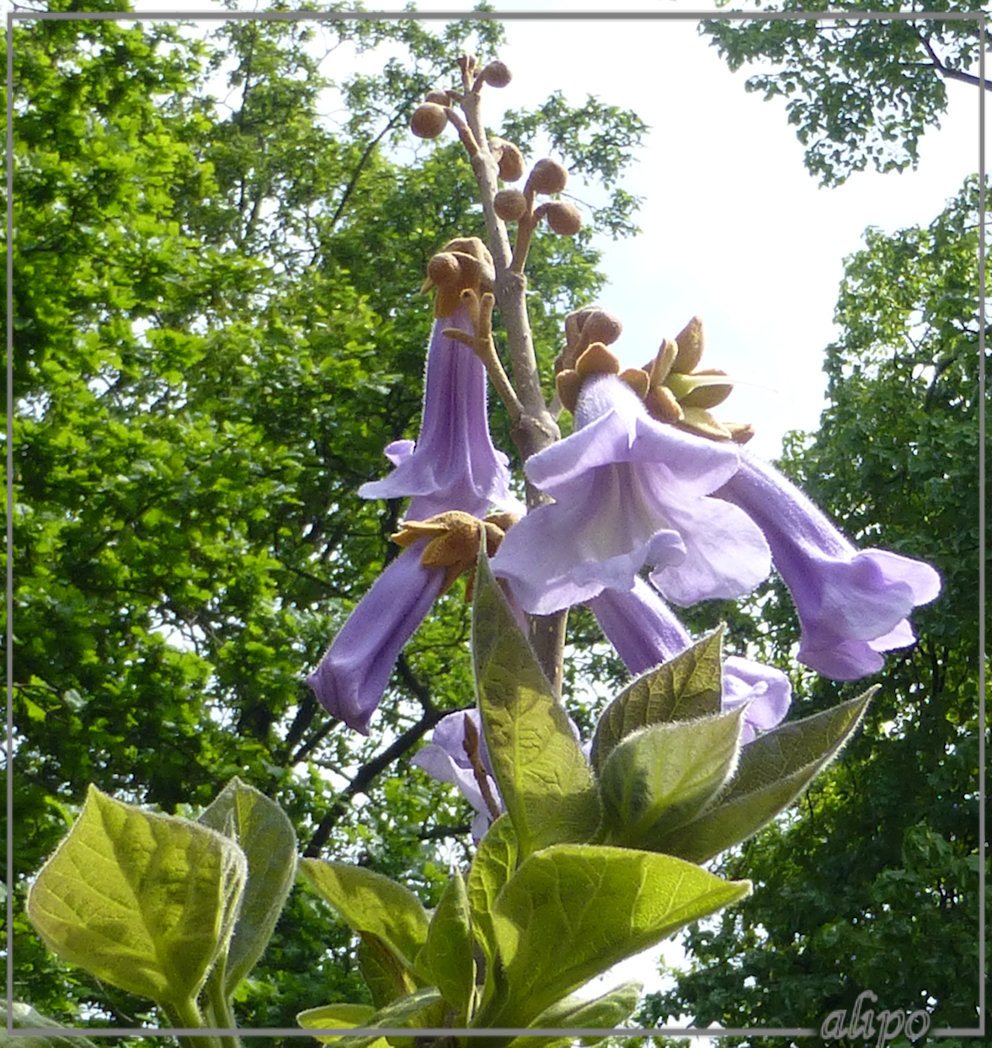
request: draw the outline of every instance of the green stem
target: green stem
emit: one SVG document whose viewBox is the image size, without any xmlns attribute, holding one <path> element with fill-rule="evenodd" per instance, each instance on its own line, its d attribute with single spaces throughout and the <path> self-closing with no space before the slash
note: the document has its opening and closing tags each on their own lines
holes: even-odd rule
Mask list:
<svg viewBox="0 0 992 1048">
<path fill-rule="evenodd" d="M 173 1025 L 178 1028 L 204 1028 L 203 1018 L 194 999 L 161 1005 Z M 202 1035 L 184 1035 L 179 1037 L 180 1044 L 185 1048 L 221 1048 L 220 1038 L 204 1034 Z"/>
<path fill-rule="evenodd" d="M 222 984 L 223 980 L 217 971 L 217 977 L 211 977 L 208 981 L 207 988 L 207 1003 L 208 1009 L 217 1027 L 221 1029 L 232 1030 L 237 1029 L 237 1024 L 230 1007 L 230 1003 L 223 989 Z M 223 1048 L 240 1048 L 241 1043 L 239 1037 L 233 1033 L 220 1035 L 219 1040 Z"/>
</svg>

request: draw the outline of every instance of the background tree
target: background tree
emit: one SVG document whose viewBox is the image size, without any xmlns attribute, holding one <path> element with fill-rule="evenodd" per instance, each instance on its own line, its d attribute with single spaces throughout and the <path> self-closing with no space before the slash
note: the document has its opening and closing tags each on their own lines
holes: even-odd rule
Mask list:
<svg viewBox="0 0 992 1048">
<path fill-rule="evenodd" d="M 491 55 L 501 39 L 499 22 L 450 23 L 432 31 L 414 21 L 223 22 L 204 37 L 167 23 L 24 21 L 15 25 L 14 348 L 15 685 L 14 794 L 15 995 L 59 1021 L 132 1026 L 146 1019 L 142 1003 L 54 963 L 23 919 L 23 887 L 71 823 L 90 781 L 114 796 L 179 812 L 199 810 L 234 773 L 280 803 L 292 820 L 305 853 L 342 855 L 403 878 L 432 905 L 447 877 L 443 848 L 461 849 L 470 820 L 466 804 L 406 764 L 406 756 L 443 713 L 472 703 L 464 607 L 453 591 L 402 657 L 371 737 L 359 740 L 320 710 L 302 679 L 394 549 L 388 541 L 402 507 L 361 502 L 355 490 L 385 471 L 384 444 L 417 431 L 430 305 L 418 290 L 427 260 L 449 237 L 480 233 L 468 163 L 454 146 L 402 149 L 410 113 L 431 87 L 448 84 L 459 51 Z M 242 1026 L 291 1026 L 301 1005 L 357 994 L 347 933 L 312 893 L 296 890 L 238 1011 Z M 539 239 L 528 275 L 546 305 L 534 318 L 535 339 L 550 370 L 565 311 L 588 301 L 602 283 L 587 235 Z M 614 148 L 583 159 L 582 174 L 611 188 L 643 129 L 635 116 L 598 104 L 574 113 L 558 99 L 540 122 L 516 115 L 521 149 L 534 150 L 538 133 L 602 135 Z M 375 73 L 328 79 L 322 53 L 389 48 Z M 629 231 L 634 201 L 618 192 L 602 214 L 615 233 Z"/>
<path fill-rule="evenodd" d="M 925 556 L 944 576 L 941 598 L 915 616 L 918 644 L 887 664 L 862 731 L 833 767 L 810 788 L 793 818 L 774 825 L 721 862 L 720 873 L 753 877 L 756 892 L 739 907 L 687 935 L 690 971 L 676 976 L 675 990 L 652 996 L 641 1018 L 651 1024 L 689 1013 L 699 1025 L 715 1021 L 735 1027 L 817 1026 L 832 1009 L 850 1008 L 863 988 L 878 994 L 878 1008 L 928 1009 L 935 1027 L 976 1027 L 979 979 L 978 731 L 979 640 L 978 601 L 978 445 L 980 307 L 976 274 L 980 225 L 977 179 L 971 179 L 929 227 L 866 232 L 864 247 L 847 260 L 835 317 L 842 335 L 826 352 L 827 405 L 816 434 L 791 434 L 780 465 L 858 542 Z M 786 666 L 799 635 L 790 598 L 779 583 L 753 601 L 764 635 L 764 655 Z M 830 706 L 865 685 L 841 686 L 809 674 L 797 679 L 796 712 Z M 736 1043 L 778 1045 L 779 1039 L 752 1037 Z"/>
<path fill-rule="evenodd" d="M 784 0 L 768 3 L 757 0 L 753 8 L 759 12 L 820 13 L 850 9 L 851 18 L 798 20 L 766 19 L 703 22 L 701 27 L 734 72 L 749 63 L 761 63 L 765 68 L 746 79 L 746 90 L 764 92 L 765 98 L 785 97 L 789 124 L 797 125 L 797 137 L 806 148 L 805 164 L 823 185 L 836 185 L 870 165 L 882 172 L 917 166 L 919 141 L 928 127 L 938 126 L 948 102 L 946 80 L 951 79 L 979 86 L 975 69 L 980 45 L 979 19 L 940 19 L 940 14 L 979 14 L 988 7 L 979 0 L 926 0 L 911 6 L 920 18 L 886 20 L 857 18 L 857 11 L 906 12 L 901 0 L 882 0 L 876 3 L 834 3 L 829 0 Z"/>
</svg>

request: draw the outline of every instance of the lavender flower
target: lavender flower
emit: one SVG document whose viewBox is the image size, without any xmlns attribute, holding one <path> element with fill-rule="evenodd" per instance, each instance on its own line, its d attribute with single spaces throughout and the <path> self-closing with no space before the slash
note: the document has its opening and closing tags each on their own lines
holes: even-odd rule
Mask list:
<svg viewBox="0 0 992 1048">
<path fill-rule="evenodd" d="M 794 598 L 802 630 L 798 659 L 823 675 L 840 680 L 852 680 L 880 671 L 884 662 L 881 652 L 913 644 L 915 637 L 906 618 L 915 606 L 933 601 L 940 591 L 940 575 L 928 564 L 881 549 L 858 550 L 804 494 L 772 467 L 743 452 L 740 469 L 717 493 L 743 510 L 762 529 L 771 548 L 773 562 Z"/>
<path fill-rule="evenodd" d="M 606 590 L 588 603 L 601 627 L 632 674 L 637 675 L 673 658 L 692 644 L 692 638 L 670 609 L 644 581 L 638 578 L 630 591 Z M 783 721 L 791 702 L 791 685 L 785 674 L 774 668 L 735 655 L 724 659 L 722 678 L 722 710 L 727 711 L 745 702 L 750 703 L 744 717 L 741 741 L 745 744 L 752 741 L 758 731 L 766 731 Z"/>
<path fill-rule="evenodd" d="M 684 606 L 709 597 L 735 597 L 752 590 L 770 571 L 769 549 L 760 531 L 745 514 L 724 500 L 708 497 L 730 479 L 740 462 L 736 445 L 703 439 L 651 419 L 638 395 L 616 374 L 595 374 L 582 383 L 574 413 L 576 432 L 527 460 L 527 477 L 557 501 L 532 511 L 509 531 L 492 565 L 495 574 L 508 579 L 525 610 L 542 615 L 593 598 L 606 589 L 630 590 L 639 569 L 646 564 L 655 567 L 650 579 L 667 598 Z"/>
<path fill-rule="evenodd" d="M 361 733 L 367 734 L 369 720 L 380 702 L 394 664 L 402 649 L 421 623 L 445 584 L 445 567 L 426 567 L 420 559 L 429 540 L 425 538 L 410 546 L 386 568 L 354 610 L 315 670 L 306 679 L 322 706 L 330 713 Z"/>
<path fill-rule="evenodd" d="M 358 493 L 366 499 L 414 497 L 407 515 L 413 519 L 423 519 L 448 510 L 461 510 L 481 518 L 492 504 L 511 509 L 518 504 L 509 491 L 508 457 L 493 446 L 488 428 L 485 367 L 470 347 L 442 334 L 447 327 L 472 332 L 472 321 L 466 305 L 459 305 L 451 316 L 435 320 L 427 355 L 426 376 L 421 430 L 416 443 L 401 439 L 386 446 L 385 453 L 395 467 L 387 478 L 362 485 Z"/>
<path fill-rule="evenodd" d="M 476 841 L 480 840 L 497 814 L 503 810 L 503 803 L 496 783 L 482 730 L 481 719 L 478 709 L 469 709 L 447 715 L 434 728 L 431 741 L 414 756 L 412 763 L 421 768 L 438 781 L 455 784 L 477 812 L 472 825 L 472 835 Z M 476 747 L 483 786 L 464 745 L 468 737 L 470 748 Z"/>
</svg>

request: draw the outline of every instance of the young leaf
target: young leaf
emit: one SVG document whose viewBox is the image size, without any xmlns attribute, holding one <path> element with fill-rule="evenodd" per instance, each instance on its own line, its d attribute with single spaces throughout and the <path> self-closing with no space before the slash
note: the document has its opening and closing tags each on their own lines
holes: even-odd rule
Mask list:
<svg viewBox="0 0 992 1048">
<path fill-rule="evenodd" d="M 345 922 L 354 932 L 374 934 L 395 953 L 405 967 L 412 970 L 415 958 L 426 941 L 429 923 L 427 912 L 414 894 L 402 885 L 378 873 L 354 865 L 310 858 L 300 860 L 300 872 L 316 891 L 337 910 Z"/>
<path fill-rule="evenodd" d="M 523 855 L 553 843 L 589 841 L 598 829 L 601 817 L 599 797 L 592 772 L 565 713 L 552 692 L 532 650 L 491 573 L 484 551 L 477 567 L 472 642 L 480 711 L 492 766 Z"/>
<path fill-rule="evenodd" d="M 370 932 L 362 932 L 356 952 L 359 969 L 376 1007 L 381 1008 L 415 991 L 419 984 L 400 958 L 381 938 Z"/>
<path fill-rule="evenodd" d="M 424 982 L 438 987 L 448 1004 L 457 1009 L 463 1019 L 467 1019 L 475 982 L 474 944 L 469 913 L 469 904 L 465 882 L 459 870 L 455 869 L 448 883 L 431 920 L 426 944 L 417 959 L 417 969 Z"/>
<path fill-rule="evenodd" d="M 303 1027 L 309 1029 L 359 1028 L 372 1029 L 377 1027 L 388 1028 L 408 1027 L 412 1029 L 440 1027 L 444 1019 L 444 1002 L 437 988 L 429 987 L 417 991 L 371 1014 L 360 1013 L 355 1006 L 336 1004 L 308 1010 L 297 1015 L 297 1022 Z M 373 1034 L 363 1036 L 347 1035 L 348 1048 L 381 1048 L 385 1039 Z M 405 1048 L 413 1039 L 390 1037 L 388 1043 Z M 326 1036 L 317 1039 L 328 1041 L 337 1040 L 337 1037 Z M 360 1023 L 351 1021 L 360 1015 L 364 1015 Z"/>
<path fill-rule="evenodd" d="M 241 849 L 226 837 L 193 821 L 157 814 L 115 801 L 91 785 L 82 812 L 66 838 L 42 869 L 29 893 L 27 907 L 30 918 L 46 944 L 64 960 L 79 965 L 100 979 L 161 1004 L 185 1005 L 197 996 L 213 964 L 230 939 L 246 878 L 247 864 Z"/>
<path fill-rule="evenodd" d="M 720 712 L 722 693 L 722 626 L 666 663 L 634 680 L 604 711 L 597 725 L 591 749 L 591 761 L 598 775 L 612 749 L 628 735 L 650 725 L 713 715 Z"/>
<path fill-rule="evenodd" d="M 255 789 L 234 777 L 224 788 L 209 807 L 202 812 L 198 821 L 238 843 L 247 858 L 248 874 L 243 899 L 227 954 L 223 990 L 228 997 L 261 956 L 268 943 L 294 879 L 296 867 L 296 837 L 289 819 L 279 806 Z"/>
<path fill-rule="evenodd" d="M 718 803 L 676 830 L 659 844 L 663 850 L 695 862 L 703 862 L 730 846 L 750 836 L 791 803 L 820 770 L 834 757 L 856 729 L 876 689 L 872 688 L 859 697 L 799 721 L 787 722 L 759 737 L 742 749 L 737 775 Z"/>
<path fill-rule="evenodd" d="M 608 843 L 657 851 L 656 843 L 706 808 L 726 785 L 737 766 L 744 705 L 727 713 L 695 720 L 656 724 L 629 735 L 612 750 L 602 769 L 600 781 Z"/>
<path fill-rule="evenodd" d="M 574 996 L 566 997 L 543 1012 L 533 1021 L 532 1026 L 536 1029 L 597 1028 L 604 1029 L 614 1029 L 637 1009 L 642 989 L 642 983 L 630 981 L 592 1000 Z M 570 1043 L 571 1038 L 555 1039 L 544 1037 L 521 1036 L 513 1039 L 506 1048 L 533 1048 Z M 587 1037 L 580 1040 L 581 1045 L 592 1045 L 600 1042 L 604 1037 Z"/>
<path fill-rule="evenodd" d="M 296 1017 L 298 1024 L 305 1029 L 343 1029 L 366 1028 L 377 1011 L 374 1007 L 362 1004 L 338 1003 L 318 1007 L 299 1013 Z M 343 1034 L 335 1035 L 314 1035 L 315 1039 L 323 1043 L 333 1043 L 349 1035 Z M 388 1041 L 384 1038 L 378 1038 L 371 1043 L 376 1048 L 388 1048 Z"/>
<path fill-rule="evenodd" d="M 518 848 L 512 822 L 506 814 L 496 820 L 479 843 L 467 880 L 467 891 L 473 930 L 482 945 L 491 971 L 497 956 L 495 934 L 492 915 L 495 900 L 516 869 L 518 860 Z"/>
<path fill-rule="evenodd" d="M 685 925 L 749 894 L 750 882 L 726 882 L 699 867 L 668 855 L 627 849 L 587 845 L 555 845 L 529 856 L 502 890 L 493 906 L 493 923 L 505 975 L 505 990 L 476 1016 L 477 1026 L 527 1026 L 544 1010 L 614 964 L 653 945 Z"/>
</svg>

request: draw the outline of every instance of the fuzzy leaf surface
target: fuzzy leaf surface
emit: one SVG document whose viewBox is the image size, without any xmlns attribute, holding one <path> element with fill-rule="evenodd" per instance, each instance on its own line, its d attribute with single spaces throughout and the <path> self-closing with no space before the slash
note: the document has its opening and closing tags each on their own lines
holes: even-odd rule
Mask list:
<svg viewBox="0 0 992 1048">
<path fill-rule="evenodd" d="M 591 751 L 591 761 L 598 774 L 610 753 L 624 738 L 640 729 L 653 725 L 714 715 L 720 712 L 722 695 L 722 626 L 662 665 L 644 674 L 629 684 L 605 710 L 601 716 L 594 735 Z"/>
<path fill-rule="evenodd" d="M 184 1003 L 195 999 L 218 955 L 228 945 L 247 876 L 247 862 L 237 844 L 213 830 L 185 819 L 148 812 L 114 800 L 91 785 L 84 806 L 72 829 L 38 875 L 28 897 L 28 915 L 46 944 L 65 961 L 76 964 L 108 983 L 163 1004 Z"/>
</svg>

